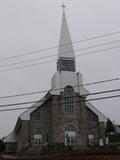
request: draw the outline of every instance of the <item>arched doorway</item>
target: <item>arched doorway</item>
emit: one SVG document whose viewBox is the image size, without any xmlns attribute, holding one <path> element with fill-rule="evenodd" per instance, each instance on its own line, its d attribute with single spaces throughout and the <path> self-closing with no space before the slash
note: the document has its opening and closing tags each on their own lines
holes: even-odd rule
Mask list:
<svg viewBox="0 0 120 160">
<path fill-rule="evenodd" d="M 76 128 L 72 125 L 68 125 L 65 129 L 65 145 L 75 145 L 76 143 Z"/>
</svg>

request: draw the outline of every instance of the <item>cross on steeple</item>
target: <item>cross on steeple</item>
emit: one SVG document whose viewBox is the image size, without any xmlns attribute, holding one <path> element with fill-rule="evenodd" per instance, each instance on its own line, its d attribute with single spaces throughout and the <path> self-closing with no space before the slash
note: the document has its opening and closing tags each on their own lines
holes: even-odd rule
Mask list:
<svg viewBox="0 0 120 160">
<path fill-rule="evenodd" d="M 65 7 L 66 7 L 64 3 L 64 1 L 62 5 L 63 11 L 64 12 L 65 11 Z"/>
</svg>

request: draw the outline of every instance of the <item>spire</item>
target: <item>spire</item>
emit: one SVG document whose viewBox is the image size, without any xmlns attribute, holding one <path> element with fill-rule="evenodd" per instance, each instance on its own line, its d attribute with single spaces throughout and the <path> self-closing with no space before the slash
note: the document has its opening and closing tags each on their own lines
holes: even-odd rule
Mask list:
<svg viewBox="0 0 120 160">
<path fill-rule="evenodd" d="M 62 71 L 75 71 L 75 57 L 73 48 L 72 43 L 72 42 L 68 26 L 66 17 L 65 12 L 65 7 L 67 7 L 63 4 L 62 6 L 63 8 L 62 23 L 60 37 L 58 52 L 57 63 L 57 70 Z"/>
</svg>

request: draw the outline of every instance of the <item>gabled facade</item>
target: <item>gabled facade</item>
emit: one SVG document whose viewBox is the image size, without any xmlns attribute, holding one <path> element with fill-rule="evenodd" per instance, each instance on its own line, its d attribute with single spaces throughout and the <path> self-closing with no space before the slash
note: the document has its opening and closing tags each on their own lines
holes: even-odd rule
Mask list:
<svg viewBox="0 0 120 160">
<path fill-rule="evenodd" d="M 14 131 L 13 131 L 17 138 L 16 142 L 18 151 L 25 147 L 30 147 L 38 145 L 40 146 L 50 144 L 50 145 L 59 144 L 66 145 L 79 146 L 83 147 L 88 146 L 91 141 L 97 146 L 100 136 L 100 123 L 105 122 L 107 118 L 103 115 L 90 103 L 85 101 L 88 91 L 82 86 L 83 82 L 81 73 L 76 73 L 76 67 L 74 51 L 71 39 L 65 14 L 63 11 L 62 23 L 60 37 L 58 52 L 57 65 L 57 71 L 53 76 L 51 80 L 51 88 L 44 98 L 43 98 L 27 110 L 20 115 L 16 124 Z"/>
</svg>

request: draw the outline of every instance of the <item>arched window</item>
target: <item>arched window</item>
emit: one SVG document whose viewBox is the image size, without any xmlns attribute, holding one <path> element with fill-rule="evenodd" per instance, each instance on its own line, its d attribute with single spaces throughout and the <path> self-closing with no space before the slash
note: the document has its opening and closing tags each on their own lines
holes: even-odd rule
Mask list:
<svg viewBox="0 0 120 160">
<path fill-rule="evenodd" d="M 68 125 L 65 129 L 65 145 L 72 145 L 76 144 L 76 128 L 72 125 Z"/>
<path fill-rule="evenodd" d="M 73 87 L 69 86 L 67 86 L 64 90 L 65 104 L 65 112 L 68 113 L 73 113 L 74 111 L 74 91 Z"/>
</svg>

